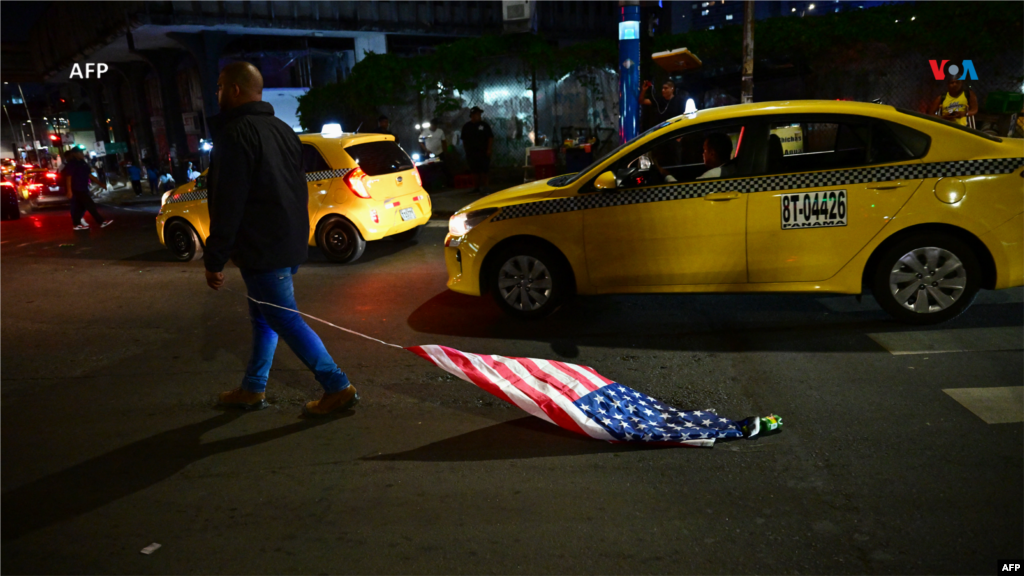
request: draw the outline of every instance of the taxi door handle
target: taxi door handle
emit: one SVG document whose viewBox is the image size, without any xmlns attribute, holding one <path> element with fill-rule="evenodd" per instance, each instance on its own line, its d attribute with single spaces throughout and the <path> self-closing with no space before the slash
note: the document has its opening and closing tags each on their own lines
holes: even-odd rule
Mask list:
<svg viewBox="0 0 1024 576">
<path fill-rule="evenodd" d="M 711 193 L 704 196 L 704 200 L 709 201 L 726 201 L 740 198 L 740 193 L 736 191 L 729 192 Z"/>
<path fill-rule="evenodd" d="M 907 183 L 900 181 L 890 181 L 888 182 L 874 182 L 867 185 L 866 184 L 866 188 L 870 190 L 887 190 L 899 188 L 907 186 Z"/>
</svg>

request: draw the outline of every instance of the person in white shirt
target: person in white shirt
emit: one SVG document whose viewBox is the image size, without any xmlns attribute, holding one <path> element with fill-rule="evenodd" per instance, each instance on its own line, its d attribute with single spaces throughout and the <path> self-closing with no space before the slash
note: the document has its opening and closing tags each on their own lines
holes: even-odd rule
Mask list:
<svg viewBox="0 0 1024 576">
<path fill-rule="evenodd" d="M 705 179 L 727 177 L 731 176 L 734 170 L 730 162 L 732 151 L 732 141 L 728 135 L 721 133 L 712 133 L 706 139 L 703 145 L 703 161 L 708 170 L 697 179 Z"/>
<path fill-rule="evenodd" d="M 193 162 L 188 162 L 187 175 L 190 181 L 194 180 L 200 176 L 201 174 L 193 168 Z"/>
<path fill-rule="evenodd" d="M 434 118 L 423 129 L 420 135 L 420 147 L 428 159 L 432 155 L 440 158 L 447 146 L 445 132 L 440 128 L 440 119 Z"/>
<path fill-rule="evenodd" d="M 433 118 L 429 124 L 424 126 L 419 138 L 420 143 L 420 147 L 424 155 L 424 160 L 434 157 L 440 159 L 440 168 L 444 176 L 445 183 L 450 186 L 453 179 L 448 169 L 447 156 L 446 152 L 448 145 L 445 133 L 441 127 L 441 123 L 439 118 Z"/>
<path fill-rule="evenodd" d="M 159 179 L 158 186 L 160 191 L 163 192 L 175 189 L 175 182 L 170 172 L 165 169 L 163 175 Z"/>
</svg>

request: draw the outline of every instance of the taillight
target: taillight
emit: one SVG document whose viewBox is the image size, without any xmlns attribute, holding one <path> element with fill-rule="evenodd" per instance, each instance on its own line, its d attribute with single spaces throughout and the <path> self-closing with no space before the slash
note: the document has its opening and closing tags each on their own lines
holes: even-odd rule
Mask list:
<svg viewBox="0 0 1024 576">
<path fill-rule="evenodd" d="M 371 198 L 362 179 L 367 175 L 358 167 L 349 172 L 343 179 L 344 182 L 349 189 L 357 196 L 361 198 L 367 199 Z"/>
<path fill-rule="evenodd" d="M 413 170 L 418 186 L 422 187 L 423 184 L 421 176 L 418 170 L 418 168 L 414 167 Z"/>
<path fill-rule="evenodd" d="M 372 220 L 375 224 L 379 224 L 379 217 L 377 211 L 374 209 L 370 209 L 370 215 Z"/>
<path fill-rule="evenodd" d="M 42 188 L 42 185 L 40 184 L 32 184 L 27 187 L 32 190 L 37 190 Z"/>
<path fill-rule="evenodd" d="M 57 174 L 52 172 L 49 172 L 45 175 L 50 179 L 56 179 Z"/>
<path fill-rule="evenodd" d="M 413 197 L 413 201 L 416 202 L 418 202 L 424 199 L 426 197 L 422 195 L 418 195 L 418 196 Z"/>
</svg>

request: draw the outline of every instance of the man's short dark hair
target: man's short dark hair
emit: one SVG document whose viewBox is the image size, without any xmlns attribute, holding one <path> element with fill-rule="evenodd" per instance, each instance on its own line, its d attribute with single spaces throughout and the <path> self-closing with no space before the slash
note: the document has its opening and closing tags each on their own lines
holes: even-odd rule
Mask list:
<svg viewBox="0 0 1024 576">
<path fill-rule="evenodd" d="M 389 118 L 385 115 L 381 115 L 378 119 L 378 123 L 384 121 L 389 121 Z"/>
<path fill-rule="evenodd" d="M 706 140 L 710 149 L 714 151 L 718 159 L 724 162 L 730 160 L 732 152 L 732 142 L 730 137 L 723 133 L 713 133 L 707 136 Z"/>
<path fill-rule="evenodd" d="M 666 80 L 663 84 L 664 87 L 664 85 L 668 85 L 674 90 L 675 90 L 675 86 L 674 82 L 670 80 Z"/>
</svg>

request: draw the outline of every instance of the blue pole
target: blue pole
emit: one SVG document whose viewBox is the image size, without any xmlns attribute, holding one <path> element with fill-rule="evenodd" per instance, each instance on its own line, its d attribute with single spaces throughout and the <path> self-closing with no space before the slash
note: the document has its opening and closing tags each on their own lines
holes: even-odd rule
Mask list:
<svg viewBox="0 0 1024 576">
<path fill-rule="evenodd" d="M 619 98 L 619 142 L 624 143 L 635 138 L 639 131 L 639 106 L 640 22 L 640 8 L 637 2 L 621 5 L 621 20 L 618 27 L 619 41 L 619 71 L 620 75 Z"/>
</svg>

